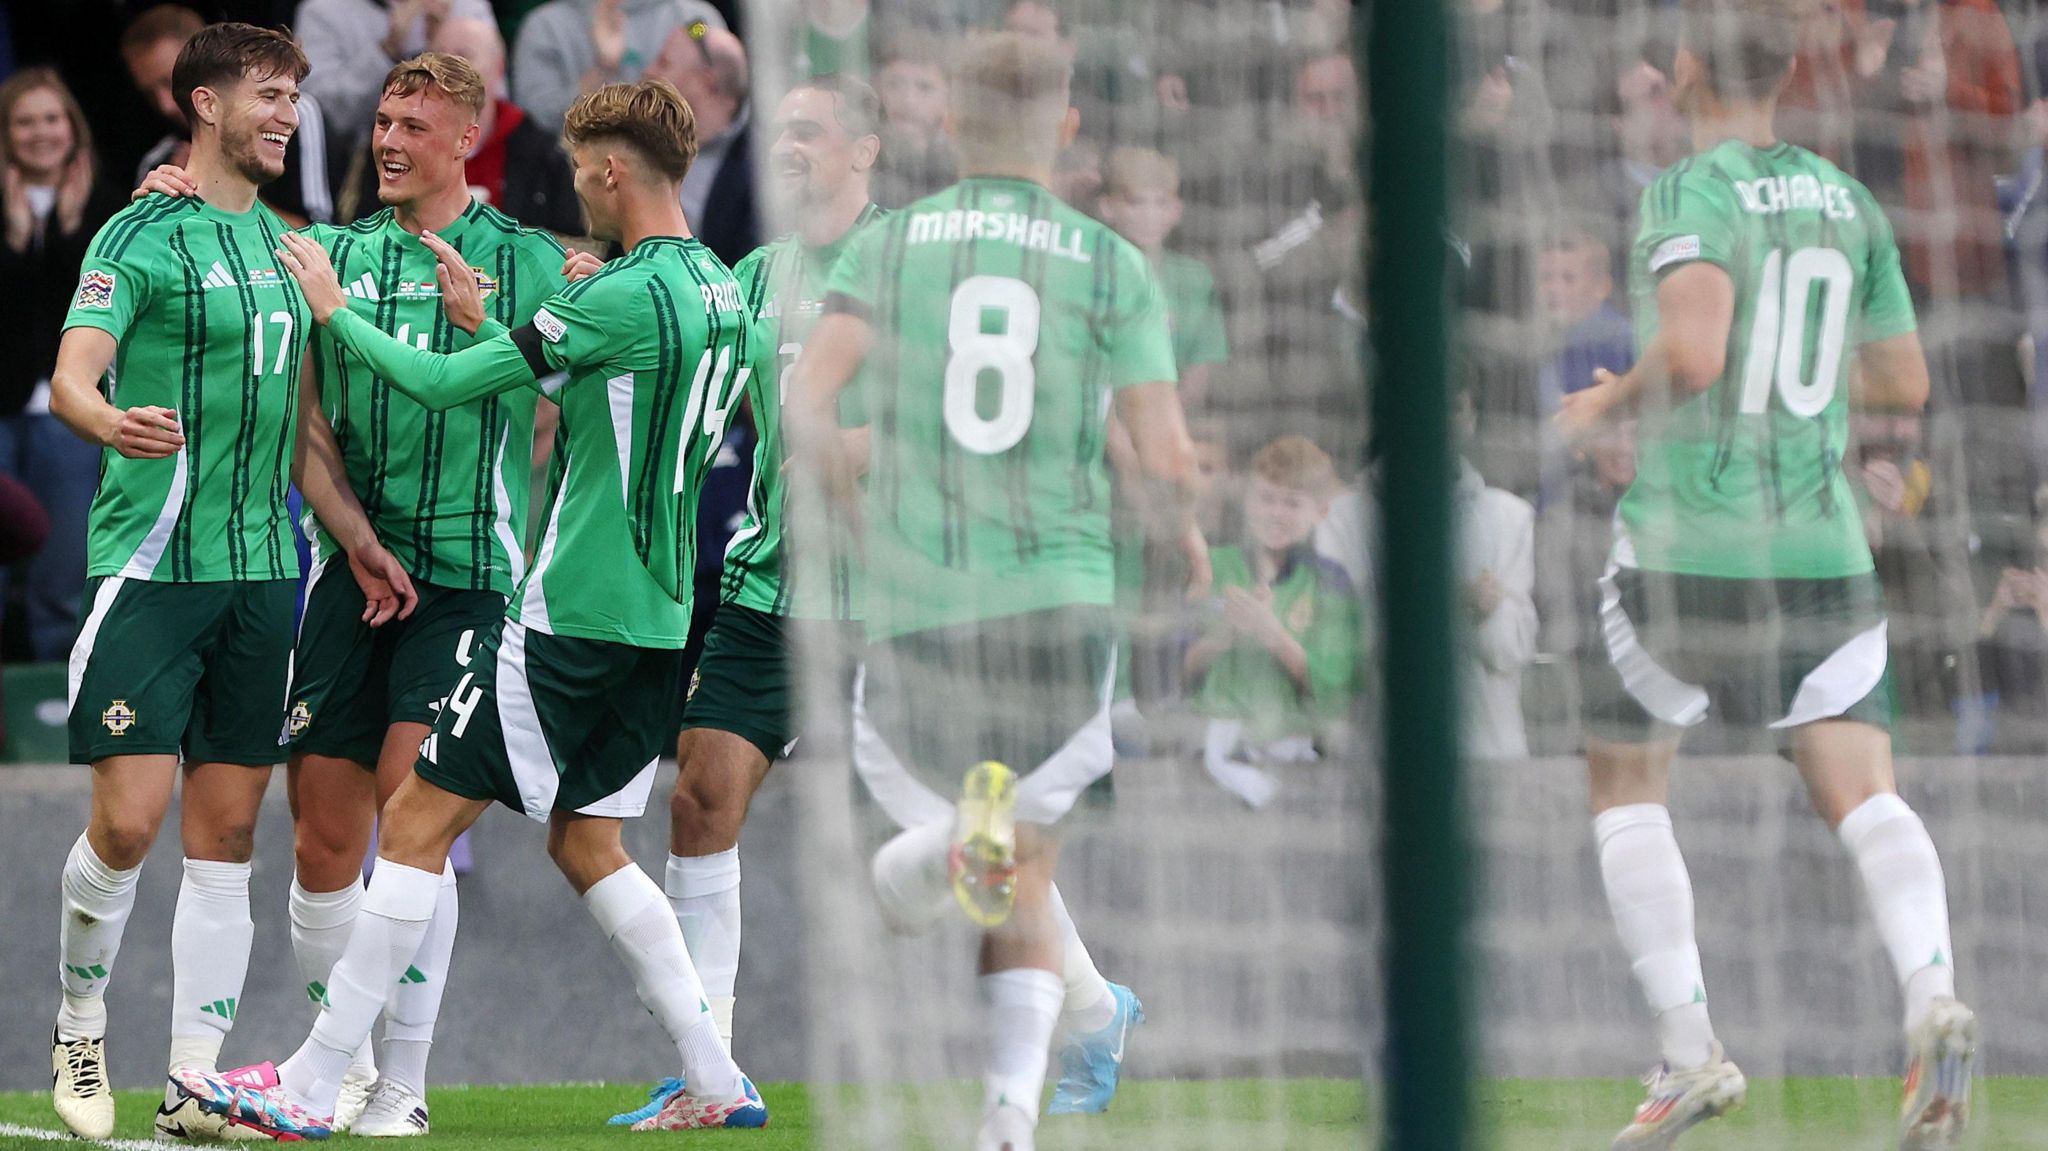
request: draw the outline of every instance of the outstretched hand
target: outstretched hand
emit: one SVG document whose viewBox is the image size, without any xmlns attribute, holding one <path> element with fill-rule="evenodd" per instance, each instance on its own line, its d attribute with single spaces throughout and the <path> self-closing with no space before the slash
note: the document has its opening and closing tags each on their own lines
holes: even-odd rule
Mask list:
<svg viewBox="0 0 2048 1151">
<path fill-rule="evenodd" d="M 471 335 L 476 333 L 485 317 L 481 289 L 475 272 L 464 257 L 445 241 L 430 231 L 423 231 L 420 236 L 422 242 L 437 258 L 436 279 L 441 295 L 443 308 L 452 324 Z"/>
<path fill-rule="evenodd" d="M 131 195 L 131 201 L 139 200 L 153 193 L 159 193 L 176 197 L 197 197 L 198 189 L 189 179 L 184 169 L 176 165 L 166 163 L 153 168 Z"/>
<path fill-rule="evenodd" d="M 319 244 L 299 233 L 287 232 L 282 237 L 283 247 L 276 250 L 276 255 L 300 286 L 316 322 L 325 325 L 336 312 L 346 307 L 346 298 L 327 253 Z"/>
</svg>

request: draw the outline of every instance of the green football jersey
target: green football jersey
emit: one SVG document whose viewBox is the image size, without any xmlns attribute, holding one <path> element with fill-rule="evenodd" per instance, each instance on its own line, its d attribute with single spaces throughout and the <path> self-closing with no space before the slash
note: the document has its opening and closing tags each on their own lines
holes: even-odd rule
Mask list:
<svg viewBox="0 0 2048 1151">
<path fill-rule="evenodd" d="M 104 330 L 119 342 L 106 383 L 109 399 L 119 407 L 158 406 L 175 410 L 187 443 L 167 459 L 129 459 L 107 448 L 88 520 L 88 574 L 167 582 L 287 579 L 300 573 L 286 505 L 302 357 L 311 324 L 302 294 L 273 256 L 289 226 L 260 202 L 244 213 L 229 212 L 196 199 L 152 194 L 117 212 L 96 235 L 82 264 L 80 282 L 64 326 Z"/>
<path fill-rule="evenodd" d="M 834 271 L 826 309 L 865 316 L 874 334 L 862 374 L 872 441 L 867 517 L 868 633 L 877 638 L 1070 605 L 1110 605 L 1114 594 L 1104 434 L 1115 388 L 1177 379 L 1165 305 L 1141 252 L 1113 232 L 1027 180 L 972 177 L 869 226 L 856 237 Z"/>
<path fill-rule="evenodd" d="M 722 576 L 722 599 L 771 614 L 846 620 L 860 619 L 858 576 L 850 540 L 843 538 L 844 523 L 824 517 L 821 526 L 830 535 L 812 547 L 791 548 L 786 532 L 785 446 L 782 435 L 783 370 L 801 353 L 804 339 L 823 310 L 828 275 L 853 235 L 883 212 L 870 204 L 846 235 L 834 243 L 813 248 L 792 234 L 750 253 L 733 272 L 747 298 L 753 372 L 746 387 L 757 434 L 746 521 L 728 543 Z M 843 425 L 853 417 L 857 383 L 841 396 L 840 414 Z"/>
<path fill-rule="evenodd" d="M 487 338 L 460 352 L 440 356 L 399 342 L 350 309 L 336 313 L 329 325 L 336 338 L 399 389 L 435 408 L 523 387 L 540 388 L 562 407 L 549 492 L 533 563 L 508 604 L 508 616 L 539 632 L 649 648 L 681 649 L 689 638 L 695 553 L 695 515 L 701 487 L 749 375 L 745 302 L 730 272 L 699 240 L 651 236 L 598 272 L 552 295 L 519 330 L 490 325 Z"/>
<path fill-rule="evenodd" d="M 1645 191 L 1630 269 L 1639 347 L 1648 347 L 1658 330 L 1657 289 L 1662 276 L 1692 261 L 1707 261 L 1725 270 L 1735 283 L 1735 308 L 1724 373 L 1706 392 L 1669 406 L 1646 405 L 1639 431 L 1637 477 L 1620 504 L 1622 562 L 1651 570 L 1731 578 L 1835 578 L 1872 571 L 1873 563 L 1854 495 L 1844 472 L 1850 366 L 1858 345 L 1914 331 L 1915 319 L 1892 229 L 1867 189 L 1822 158 L 1786 143 L 1763 149 L 1728 140 L 1671 168 Z"/>
<path fill-rule="evenodd" d="M 443 586 L 510 593 L 523 575 L 536 391 L 522 389 L 481 399 L 448 411 L 434 412 L 405 396 L 325 334 L 315 340 L 315 361 L 323 409 L 333 427 L 352 488 L 381 540 L 416 580 Z M 309 233 L 328 250 L 352 309 L 401 341 L 436 353 L 460 350 L 477 340 L 449 322 L 441 306 L 434 255 L 386 209 L 345 227 L 314 226 Z M 492 207 L 476 203 L 438 234 L 472 264 L 483 291 L 486 313 L 509 329 L 528 322 L 540 303 L 563 288 L 564 248 L 546 231 L 525 228 Z M 308 507 L 304 520 L 317 557 L 325 560 L 341 551 Z"/>
<path fill-rule="evenodd" d="M 1199 258 L 1168 250 L 1153 268 L 1165 298 L 1177 367 L 1184 372 L 1191 367 L 1221 363 L 1229 359 L 1228 334 L 1223 314 L 1218 304 L 1213 274 Z"/>
</svg>

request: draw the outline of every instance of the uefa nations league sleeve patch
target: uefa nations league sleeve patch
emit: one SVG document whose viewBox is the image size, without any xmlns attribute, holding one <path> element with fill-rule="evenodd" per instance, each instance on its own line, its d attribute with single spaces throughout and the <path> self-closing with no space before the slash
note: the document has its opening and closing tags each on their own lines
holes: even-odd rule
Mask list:
<svg viewBox="0 0 2048 1151">
<path fill-rule="evenodd" d="M 531 320 L 535 328 L 549 343 L 558 343 L 566 333 L 566 328 L 563 322 L 543 307 L 537 310 Z"/>
<path fill-rule="evenodd" d="M 98 269 L 89 269 L 82 275 L 73 306 L 78 309 L 111 309 L 118 279 L 114 273 Z"/>
</svg>

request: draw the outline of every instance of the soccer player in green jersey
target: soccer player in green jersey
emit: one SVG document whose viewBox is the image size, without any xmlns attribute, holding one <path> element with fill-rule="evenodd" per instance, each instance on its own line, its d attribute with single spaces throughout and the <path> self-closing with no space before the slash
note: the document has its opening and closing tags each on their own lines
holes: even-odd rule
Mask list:
<svg viewBox="0 0 2048 1151">
<path fill-rule="evenodd" d="M 1616 1148 L 1666 1148 L 1686 1129 L 1741 1103 L 1745 1080 L 1714 1037 L 1694 929 L 1692 889 L 1666 807 L 1669 769 L 1683 732 L 1718 707 L 1725 718 L 1782 731 L 1816 808 L 1853 857 L 1904 995 L 1908 1064 L 1900 1146 L 1910 1149 L 1953 1147 L 1967 1119 L 1977 1021 L 1955 997 L 1954 960 L 1941 862 L 1922 822 L 1895 792 L 1891 751 L 1886 614 L 1855 498 L 1843 470 L 1849 404 L 1915 411 L 1928 396 L 1927 372 L 1892 230 L 1867 190 L 1825 160 L 1776 139 L 1773 111 L 1798 47 L 1799 6 L 1786 0 L 1687 0 L 1675 78 L 1691 119 L 1695 152 L 1647 188 L 1630 268 L 1642 358 L 1629 372 L 1567 397 L 1558 422 L 1571 439 L 1626 411 L 1640 413 L 1638 477 L 1620 503 L 1613 560 L 1601 583 L 1601 623 L 1609 657 L 1587 683 L 1587 737 L 1595 836 L 1610 910 L 1658 1028 L 1663 1061 Z"/>
<path fill-rule="evenodd" d="M 391 989 L 419 950 L 438 899 L 449 846 L 495 799 L 549 825 L 548 850 L 632 973 L 638 994 L 676 1044 L 689 1087 L 644 1125 L 659 1129 L 765 1126 L 768 1113 L 722 1043 L 673 913 L 660 889 L 623 850 L 619 821 L 644 809 L 657 762 L 677 729 L 681 651 L 688 637 L 697 494 L 748 372 L 744 301 L 729 272 L 686 229 L 677 188 L 695 154 L 694 121 L 684 100 L 664 81 L 600 87 L 571 107 L 565 129 L 592 235 L 622 242 L 629 254 L 555 295 L 515 330 L 485 319 L 474 270 L 448 243 L 423 236 L 441 260 L 436 276 L 449 316 L 487 336 L 461 352 L 439 354 L 399 341 L 351 308 L 324 248 L 303 236 L 286 235 L 284 263 L 305 290 L 313 319 L 378 374 L 436 411 L 517 389 L 547 388 L 563 409 L 548 506 L 536 554 L 499 622 L 478 637 L 470 663 L 447 697 L 413 770 L 383 809 L 377 866 L 309 1038 L 289 1060 L 229 1074 L 179 1073 L 172 1085 L 209 1111 L 279 1138 L 328 1136 L 341 1081 Z"/>
<path fill-rule="evenodd" d="M 361 865 L 377 810 L 409 772 L 443 698 L 461 676 L 482 636 L 499 617 L 522 572 L 537 391 L 522 389 L 436 412 L 407 397 L 328 335 L 313 340 L 314 369 L 303 381 L 300 485 L 307 495 L 315 559 L 297 642 L 285 729 L 290 750 L 287 780 L 296 829 L 290 919 L 293 948 L 310 1000 L 319 1003 L 363 896 Z M 401 341 L 443 352 L 468 347 L 476 337 L 443 314 L 435 253 L 418 237 L 429 231 L 467 260 L 492 318 L 509 327 L 528 322 L 541 302 L 565 286 L 565 251 L 550 234 L 521 226 L 470 196 L 464 160 L 476 144 L 487 85 L 474 66 L 457 56 L 431 52 L 398 63 L 385 77 L 373 133 L 382 210 L 346 227 L 314 226 L 306 230 L 328 251 L 354 310 Z M 337 1126 L 368 1135 L 417 1134 L 426 1131 L 425 1068 L 457 926 L 457 891 L 449 869 L 426 941 L 391 998 L 381 1075 L 366 1044 L 347 1078 L 336 1115 Z M 365 595 L 353 580 L 338 577 L 359 549 L 379 544 L 399 556 L 418 598 L 393 621 L 373 630 L 365 621 Z M 184 172 L 170 166 L 154 171 L 143 187 L 188 194 Z"/>
<path fill-rule="evenodd" d="M 139 869 L 166 813 L 182 760 L 184 874 L 172 931 L 172 1067 L 212 1068 L 237 1011 L 254 932 L 247 903 L 253 828 L 280 742 L 298 562 L 286 508 L 301 363 L 310 325 L 302 295 L 271 254 L 287 225 L 257 201 L 257 189 L 282 174 L 285 148 L 298 123 L 294 102 L 308 63 L 287 35 L 239 23 L 207 27 L 184 46 L 173 67 L 174 94 L 193 130 L 193 198 L 147 197 L 116 214 L 92 241 L 68 318 L 52 383 L 52 411 L 79 435 L 107 449 L 88 527 L 87 616 L 70 661 L 70 759 L 93 766 L 93 814 L 63 867 L 60 957 L 63 998 L 55 1030 L 53 1101 L 60 1117 L 78 1135 L 103 1139 L 115 1124 L 104 1064 L 105 992 L 135 895 Z M 383 551 L 365 553 L 363 576 L 381 589 L 404 574 Z"/>
<path fill-rule="evenodd" d="M 1030 1151 L 1051 1042 L 1067 1000 L 1068 929 L 1052 881 L 1058 844 L 1052 828 L 1111 766 L 1108 708 L 1113 675 L 1113 582 L 1105 435 L 1111 409 L 1130 432 L 1143 473 L 1173 490 L 1180 516 L 1176 539 L 1199 541 L 1189 517 L 1193 454 L 1182 419 L 1164 302 L 1139 250 L 1046 191 L 1058 150 L 1078 125 L 1069 103 L 1071 69 L 1061 49 L 1006 32 L 977 38 L 964 55 L 953 92 L 965 179 L 864 229 L 841 258 L 790 392 L 793 459 L 814 466 L 829 491 L 853 508 L 851 476 L 869 464 L 864 502 L 868 655 L 856 701 L 855 766 L 884 808 L 908 828 L 876 856 L 877 894 L 894 924 L 927 922 L 949 890 L 985 931 L 980 967 L 987 1014 L 983 1121 L 976 1145 L 986 1151 Z M 834 403 L 859 370 L 873 436 L 865 462 L 835 436 Z M 1110 1051 L 1136 1016 L 1114 1007 Z"/>
</svg>

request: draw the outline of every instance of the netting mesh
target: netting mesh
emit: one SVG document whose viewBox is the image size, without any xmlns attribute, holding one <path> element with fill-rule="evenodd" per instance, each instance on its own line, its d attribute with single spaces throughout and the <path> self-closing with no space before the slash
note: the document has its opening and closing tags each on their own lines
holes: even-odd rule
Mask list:
<svg viewBox="0 0 2048 1151">
<path fill-rule="evenodd" d="M 1221 616 L 1220 588 L 1189 605 L 1174 548 L 1156 537 L 1148 546 L 1133 489 L 1118 477 L 1123 689 L 1118 695 L 1113 803 L 1086 802 L 1065 828 L 1058 884 L 1098 968 L 1142 997 L 1148 1020 L 1129 1040 L 1128 1079 L 1107 1118 L 1047 1120 L 1040 1146 L 1273 1147 L 1356 1146 L 1364 1109 L 1357 1081 L 1365 1058 L 1368 883 L 1359 585 L 1364 575 L 1357 484 L 1365 440 L 1360 365 L 1363 302 L 1357 255 L 1362 214 L 1354 159 L 1359 92 L 1348 54 L 1344 4 L 1222 3 L 751 5 L 747 16 L 757 55 L 759 109 L 817 67 L 865 69 L 889 111 L 876 190 L 886 208 L 939 189 L 956 169 L 943 143 L 922 133 L 903 90 L 919 61 L 951 57 L 971 28 L 1057 21 L 1055 34 L 1074 57 L 1080 136 L 1060 157 L 1054 192 L 1130 234 L 1139 192 L 1177 198 L 1176 219 L 1153 261 L 1167 288 L 1183 401 L 1204 463 L 1200 518 L 1214 548 L 1246 545 L 1247 462 L 1282 436 L 1306 437 L 1318 502 L 1332 495 L 1327 478 L 1354 485 L 1327 529 L 1328 558 L 1298 539 L 1317 601 L 1291 628 L 1339 619 L 1317 667 L 1337 669 L 1273 728 L 1268 710 L 1232 703 L 1187 664 L 1187 650 Z M 867 861 L 896 827 L 867 796 L 842 752 L 807 761 L 800 779 L 813 1080 L 847 1087 L 815 1096 L 821 1147 L 967 1146 L 980 1117 L 981 1019 L 974 976 L 975 931 L 956 909 L 923 937 L 891 936 L 876 909 Z M 818 633 L 806 649 L 814 716 L 844 715 L 843 636 Z M 940 684 L 913 712 L 913 722 L 943 726 L 970 707 L 1001 712 L 1017 702 L 951 698 Z M 1264 684 L 1286 676 L 1267 656 Z"/>
</svg>

